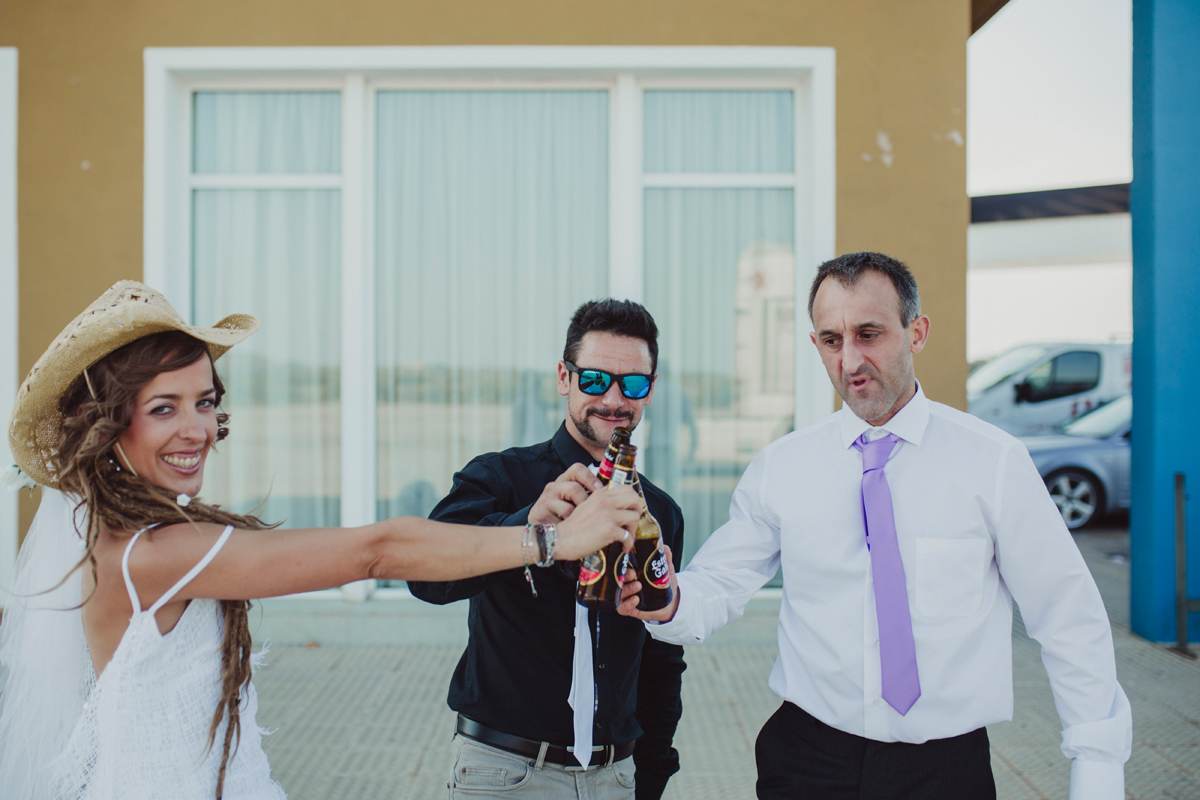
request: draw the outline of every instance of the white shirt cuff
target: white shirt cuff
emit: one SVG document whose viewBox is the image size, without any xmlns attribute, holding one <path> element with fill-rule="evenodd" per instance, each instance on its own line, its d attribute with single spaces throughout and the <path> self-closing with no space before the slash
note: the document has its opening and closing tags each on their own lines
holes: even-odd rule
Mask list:
<svg viewBox="0 0 1200 800">
<path fill-rule="evenodd" d="M 688 625 L 682 621 L 677 613 L 673 620 L 661 623 L 648 621 L 644 623 L 649 635 L 660 641 L 675 644 L 694 644 L 697 640 L 692 636 Z"/>
<path fill-rule="evenodd" d="M 1125 800 L 1124 780 L 1124 765 L 1103 762 L 1074 759 L 1072 762 L 1070 780 L 1070 800 Z"/>
</svg>

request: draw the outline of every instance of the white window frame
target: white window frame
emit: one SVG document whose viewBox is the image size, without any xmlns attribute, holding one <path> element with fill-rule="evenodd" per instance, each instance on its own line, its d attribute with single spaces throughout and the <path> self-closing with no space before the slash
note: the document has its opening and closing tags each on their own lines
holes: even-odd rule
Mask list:
<svg viewBox="0 0 1200 800">
<path fill-rule="evenodd" d="M 19 374 L 19 324 L 17 224 L 17 169 L 18 51 L 14 48 L 0 48 L 0 408 L 11 409 L 16 398 Z M 15 585 L 19 519 L 19 496 L 0 486 L 0 608 L 4 605 L 7 594 Z M 0 470 L 6 470 L 13 462 L 6 436 L 0 437 Z"/>
<path fill-rule="evenodd" d="M 202 185 L 261 187 L 314 185 L 341 189 L 342 292 L 341 503 L 343 526 L 370 523 L 375 517 L 374 309 L 373 142 L 375 91 L 399 88 L 606 89 L 610 92 L 609 294 L 638 301 L 644 299 L 642 198 L 646 187 L 769 187 L 794 189 L 796 281 L 795 426 L 800 429 L 832 411 L 833 404 L 823 368 L 800 319 L 807 305 L 807 289 L 817 265 L 835 255 L 835 57 L 833 48 L 787 47 L 679 47 L 467 46 L 425 47 L 146 48 L 144 56 L 145 102 L 144 181 L 144 281 L 162 291 L 185 316 L 190 314 L 191 223 L 190 191 Z M 642 91 L 655 88 L 730 89 L 789 89 L 794 91 L 794 174 L 644 174 L 642 170 Z M 342 94 L 342 173 L 337 177 L 294 176 L 191 176 L 192 93 L 221 90 L 340 90 Z M 347 600 L 365 600 L 373 587 L 366 581 L 342 590 Z"/>
</svg>

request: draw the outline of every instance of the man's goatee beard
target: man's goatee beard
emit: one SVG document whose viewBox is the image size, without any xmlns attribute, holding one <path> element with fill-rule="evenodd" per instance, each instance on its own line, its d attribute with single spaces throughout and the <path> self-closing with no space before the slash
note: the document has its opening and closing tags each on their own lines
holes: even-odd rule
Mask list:
<svg viewBox="0 0 1200 800">
<path fill-rule="evenodd" d="M 608 439 L 601 440 L 596 431 L 592 426 L 589 419 L 592 416 L 599 416 L 594 412 L 589 412 L 584 414 L 582 419 L 578 418 L 574 413 L 570 414 L 577 430 L 590 442 L 598 446 L 604 446 L 608 444 Z M 624 426 L 632 431 L 636 426 L 633 420 L 635 416 L 631 413 L 619 415 L 619 418 L 626 420 Z"/>
</svg>

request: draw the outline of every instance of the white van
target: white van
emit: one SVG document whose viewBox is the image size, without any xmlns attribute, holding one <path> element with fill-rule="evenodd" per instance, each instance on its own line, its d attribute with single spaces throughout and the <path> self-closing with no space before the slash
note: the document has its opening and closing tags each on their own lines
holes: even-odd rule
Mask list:
<svg viewBox="0 0 1200 800">
<path fill-rule="evenodd" d="M 1047 433 L 1063 423 L 1131 391 L 1132 357 L 1130 344 L 1027 344 L 1014 348 L 980 366 L 967 379 L 969 413 L 1016 435 Z"/>
</svg>

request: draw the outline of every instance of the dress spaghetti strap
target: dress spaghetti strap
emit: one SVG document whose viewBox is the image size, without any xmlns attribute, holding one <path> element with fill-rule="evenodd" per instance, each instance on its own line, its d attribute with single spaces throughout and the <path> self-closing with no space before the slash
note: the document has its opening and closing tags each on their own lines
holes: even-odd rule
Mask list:
<svg viewBox="0 0 1200 800">
<path fill-rule="evenodd" d="M 127 546 L 122 558 L 122 571 L 125 583 L 131 602 L 133 610 L 135 614 L 141 611 L 141 607 L 140 600 L 131 578 L 128 564 L 131 551 L 133 546 L 140 537 L 147 529 L 143 529 L 135 534 Z"/>
<path fill-rule="evenodd" d="M 215 557 L 228 540 L 234 529 L 234 525 L 227 525 L 217 541 L 201 560 L 170 589 L 159 598 L 147 611 L 151 614 L 155 613 L 170 601 L 177 593 L 200 573 Z"/>
<path fill-rule="evenodd" d="M 153 604 L 146 612 L 153 615 L 170 601 L 181 590 L 201 572 L 215 557 L 228 540 L 234 529 L 234 525 L 227 525 L 219 538 L 202 559 Z M 133 546 L 144 531 L 139 531 L 132 539 L 127 547 L 122 560 L 122 569 L 126 585 L 135 613 L 139 612 L 141 608 L 140 601 L 130 575 L 128 565 L 129 556 Z"/>
</svg>

